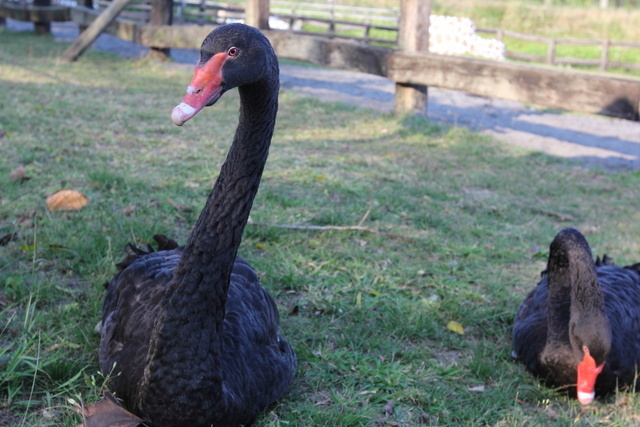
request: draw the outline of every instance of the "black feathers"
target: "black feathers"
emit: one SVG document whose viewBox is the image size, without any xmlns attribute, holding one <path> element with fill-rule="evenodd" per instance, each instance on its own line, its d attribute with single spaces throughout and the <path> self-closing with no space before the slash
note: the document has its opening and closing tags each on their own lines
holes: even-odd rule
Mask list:
<svg viewBox="0 0 640 427">
<path fill-rule="evenodd" d="M 575 390 L 577 365 L 582 355 L 581 346 L 586 344 L 598 365 L 605 363 L 603 372 L 596 379 L 596 393 L 612 392 L 618 386 L 633 385 L 640 361 L 640 274 L 636 266 L 624 267 L 615 266 L 612 259 L 606 255 L 594 262 L 587 242 L 577 230 L 567 229 L 558 234 L 551 245 L 548 266 L 540 281 L 523 302 L 516 316 L 513 332 L 514 356 L 524 363 L 527 369 L 552 387 L 566 387 L 572 394 Z"/>
<path fill-rule="evenodd" d="M 236 255 L 267 157 L 277 112 L 278 78 L 277 58 L 267 40 L 256 29 L 238 24 L 215 29 L 203 43 L 201 57 L 205 60 L 235 47 L 239 53 L 229 60 L 218 55 L 216 60 L 224 63 L 212 80 L 227 89 L 238 85 L 241 96 L 240 119 L 234 140 L 216 183 L 185 246 L 178 247 L 177 242 L 160 235 L 154 236 L 159 249 L 130 247 L 131 252 L 118 266 L 119 272 L 108 284 L 102 312 L 103 321 L 99 354 L 102 373 L 111 376 L 110 387 L 129 409 L 153 426 L 226 426 L 249 425 L 271 404 L 285 393 L 296 371 L 296 358 L 293 349 L 280 334 L 277 308 L 273 299 L 260 284 L 257 275 L 247 263 Z"/>
</svg>

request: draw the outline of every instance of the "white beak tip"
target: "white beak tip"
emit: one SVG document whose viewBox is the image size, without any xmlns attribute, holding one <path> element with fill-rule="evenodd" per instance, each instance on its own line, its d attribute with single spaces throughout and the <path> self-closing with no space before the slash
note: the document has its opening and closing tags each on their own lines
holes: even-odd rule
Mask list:
<svg viewBox="0 0 640 427">
<path fill-rule="evenodd" d="M 185 122 L 195 115 L 197 110 L 186 103 L 182 102 L 173 109 L 171 114 L 171 118 L 174 123 L 178 126 L 182 126 Z"/>
<path fill-rule="evenodd" d="M 577 393 L 577 397 L 579 401 L 582 405 L 588 405 L 592 403 L 595 397 L 595 392 L 589 392 L 591 393 L 578 391 Z"/>
</svg>

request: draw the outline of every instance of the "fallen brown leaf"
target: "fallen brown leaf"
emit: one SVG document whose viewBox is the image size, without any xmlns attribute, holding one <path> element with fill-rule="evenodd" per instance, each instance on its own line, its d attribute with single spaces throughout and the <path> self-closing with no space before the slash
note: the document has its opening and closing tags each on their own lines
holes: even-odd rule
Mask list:
<svg viewBox="0 0 640 427">
<path fill-rule="evenodd" d="M 48 207 L 51 211 L 62 210 L 80 210 L 88 204 L 88 198 L 83 194 L 76 190 L 64 189 L 49 196 L 46 201 Z"/>
<path fill-rule="evenodd" d="M 126 410 L 120 405 L 115 397 L 105 390 L 103 399 L 99 401 L 83 407 L 76 408 L 77 412 L 83 415 L 84 419 L 83 423 L 80 424 L 76 427 L 137 427 L 144 421 Z"/>
</svg>

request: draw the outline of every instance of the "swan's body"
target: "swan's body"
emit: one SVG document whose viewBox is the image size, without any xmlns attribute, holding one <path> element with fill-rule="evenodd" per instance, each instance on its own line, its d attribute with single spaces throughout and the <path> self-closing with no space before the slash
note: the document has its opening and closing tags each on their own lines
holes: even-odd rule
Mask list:
<svg viewBox="0 0 640 427">
<path fill-rule="evenodd" d="M 524 363 L 527 369 L 552 387 L 565 387 L 584 404 L 590 404 L 596 393 L 606 393 L 615 390 L 618 386 L 633 385 L 640 365 L 640 263 L 627 267 L 614 266 L 605 256 L 604 261 L 598 260 L 594 263 L 588 243 L 577 230 L 568 229 L 560 232 L 551 244 L 547 270 L 543 272 L 541 280 L 524 301 L 516 316 L 513 332 L 514 355 Z"/>
<path fill-rule="evenodd" d="M 144 418 L 147 424 L 155 426 L 231 426 L 252 424 L 258 415 L 286 392 L 296 370 L 296 358 L 291 346 L 279 334 L 278 312 L 274 301 L 259 283 L 257 275 L 246 262 L 236 255 L 267 156 L 276 117 L 278 89 L 278 63 L 270 44 L 258 30 L 239 24 L 233 24 L 215 29 L 203 43 L 196 72 L 183 101 L 172 113 L 172 120 L 180 126 L 204 107 L 215 103 L 226 90 L 239 87 L 241 101 L 240 122 L 225 164 L 186 245 L 182 247 L 161 236 L 155 237 L 159 244 L 159 251 L 137 251 L 119 265 L 120 271 L 108 284 L 103 309 L 103 322 L 100 347 L 100 366 L 103 373 L 111 375 L 110 387 L 132 412 Z"/>
</svg>

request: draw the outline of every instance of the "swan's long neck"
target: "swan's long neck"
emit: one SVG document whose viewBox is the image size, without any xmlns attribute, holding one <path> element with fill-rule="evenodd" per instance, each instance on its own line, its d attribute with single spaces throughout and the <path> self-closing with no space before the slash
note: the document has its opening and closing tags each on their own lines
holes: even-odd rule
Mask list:
<svg viewBox="0 0 640 427">
<path fill-rule="evenodd" d="M 277 63 L 266 80 L 239 87 L 241 104 L 239 122 L 231 148 L 217 180 L 190 236 L 163 301 L 164 309 L 156 323 L 156 329 L 152 334 L 143 383 L 140 406 L 156 405 L 189 413 L 193 406 L 195 414 L 205 412 L 207 405 L 215 410 L 216 405 L 224 405 L 223 378 L 220 354 L 224 351 L 222 347 L 222 328 L 226 298 L 232 268 L 245 226 L 256 194 L 267 157 L 276 119 L 278 88 Z M 162 392 L 166 384 L 180 388 L 183 396 L 189 396 L 189 402 L 162 402 L 163 396 L 176 394 Z"/>
</svg>

